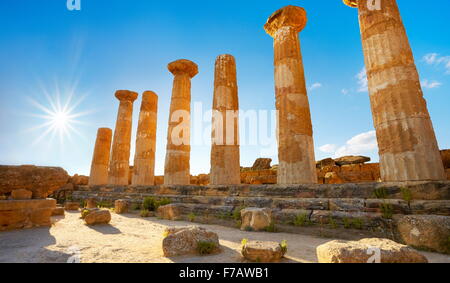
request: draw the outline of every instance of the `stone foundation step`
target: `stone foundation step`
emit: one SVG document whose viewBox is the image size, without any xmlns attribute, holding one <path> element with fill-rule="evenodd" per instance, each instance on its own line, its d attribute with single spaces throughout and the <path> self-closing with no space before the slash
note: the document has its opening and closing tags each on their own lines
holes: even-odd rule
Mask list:
<svg viewBox="0 0 450 283">
<path fill-rule="evenodd" d="M 403 183 L 371 183 L 328 185 L 294 185 L 290 186 L 282 185 L 247 185 L 225 186 L 162 186 L 140 187 L 126 186 L 128 187 L 114 186 L 79 187 L 81 191 L 88 191 L 93 193 L 110 192 L 128 194 L 176 195 L 189 196 L 209 196 L 232 197 L 259 197 L 282 198 L 351 198 L 370 199 L 380 195 L 387 199 L 403 199 L 405 195 L 414 200 L 450 200 L 450 181 L 444 181 L 440 182 L 425 182 Z"/>
<path fill-rule="evenodd" d="M 84 191 L 74 193 L 74 198 L 78 200 L 85 200 L 93 198 L 100 202 L 102 201 L 112 203 L 118 199 L 123 199 L 127 200 L 132 204 L 142 204 L 145 197 L 153 197 L 157 199 L 165 198 L 169 199 L 172 203 L 195 204 L 201 204 L 219 206 L 242 207 L 254 207 L 278 209 L 330 210 L 333 211 L 356 212 L 368 212 L 381 213 L 386 212 L 398 214 L 423 214 L 450 215 L 450 201 L 446 200 L 434 201 L 415 200 L 408 202 L 404 200 L 386 199 L 346 199 L 324 198 L 314 198 L 294 199 L 290 198 L 234 197 L 200 196 L 168 195 L 142 194 L 133 193 L 111 192 L 92 192 Z"/>
</svg>

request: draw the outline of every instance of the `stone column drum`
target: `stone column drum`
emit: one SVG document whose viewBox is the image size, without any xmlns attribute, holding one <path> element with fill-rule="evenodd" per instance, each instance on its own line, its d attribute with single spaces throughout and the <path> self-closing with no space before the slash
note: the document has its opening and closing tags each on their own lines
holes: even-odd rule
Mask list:
<svg viewBox="0 0 450 283">
<path fill-rule="evenodd" d="M 153 91 L 148 91 L 143 93 L 142 101 L 137 132 L 134 165 L 132 181 L 132 185 L 149 186 L 154 186 L 154 174 L 155 162 L 156 142 L 157 119 L 158 97 Z"/>
<path fill-rule="evenodd" d="M 165 164 L 164 185 L 190 185 L 190 119 L 191 97 L 191 80 L 198 72 L 198 66 L 194 63 L 188 60 L 183 59 L 170 63 L 168 66 L 169 71 L 174 75 L 173 89 L 172 93 L 169 122 L 167 147 Z"/>
<path fill-rule="evenodd" d="M 267 33 L 274 38 L 274 53 L 276 100 L 276 108 L 278 112 L 278 139 L 279 157 L 278 184 L 312 184 L 318 182 L 315 161 L 312 125 L 301 52 L 298 33 L 306 26 L 307 19 L 305 9 L 294 6 L 286 6 L 273 14 L 268 20 L 264 27 Z"/>
<path fill-rule="evenodd" d="M 115 95 L 120 102 L 114 135 L 110 162 L 108 184 L 113 185 L 129 185 L 129 169 L 130 147 L 131 141 L 132 121 L 133 103 L 139 95 L 135 92 L 124 90 L 118 90 Z"/>
<path fill-rule="evenodd" d="M 108 184 L 108 168 L 110 157 L 111 146 L 112 136 L 112 130 L 108 128 L 101 128 L 98 129 L 96 141 L 92 160 L 89 181 L 89 186 L 104 185 Z"/>
<path fill-rule="evenodd" d="M 440 155 L 434 130 L 423 94 L 413 55 L 397 4 L 395 0 L 381 0 L 379 8 L 370 1 L 355 1 L 345 0 L 344 3 L 352 7 L 357 7 L 362 39 L 372 112 L 379 148 L 382 181 L 412 181 L 445 180 L 445 173 Z"/>
<path fill-rule="evenodd" d="M 219 55 L 215 64 L 214 96 L 213 101 L 213 122 L 211 160 L 210 185 L 235 185 L 241 183 L 240 176 L 240 157 L 239 134 L 239 109 L 237 79 L 235 58 L 230 55 Z"/>
</svg>

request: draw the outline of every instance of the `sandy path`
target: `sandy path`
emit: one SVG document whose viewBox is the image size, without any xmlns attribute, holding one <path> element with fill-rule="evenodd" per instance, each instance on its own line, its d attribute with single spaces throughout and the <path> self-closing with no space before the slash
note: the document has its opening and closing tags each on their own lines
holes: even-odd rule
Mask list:
<svg viewBox="0 0 450 283">
<path fill-rule="evenodd" d="M 0 233 L 0 262 L 65 262 L 74 255 L 80 255 L 81 262 L 108 262 L 119 263 L 123 262 L 150 263 L 179 262 L 189 262 L 226 263 L 242 261 L 240 254 L 241 240 L 245 238 L 252 240 L 288 241 L 289 249 L 286 262 L 316 262 L 315 247 L 331 240 L 311 236 L 282 233 L 263 233 L 247 232 L 236 229 L 212 225 L 200 225 L 218 233 L 223 250 L 220 254 L 204 257 L 187 257 L 167 258 L 163 257 L 161 245 L 164 229 L 169 226 L 190 225 L 192 223 L 167 221 L 154 218 L 144 219 L 134 215 L 119 215 L 113 214 L 111 225 L 90 227 L 86 226 L 83 221 L 79 219 L 79 213 L 66 213 L 65 217 L 54 218 L 55 224 L 50 228 L 43 228 L 5 232 Z M 450 263 L 450 257 L 444 255 L 429 253 L 424 253 L 431 262 L 441 262 Z"/>
</svg>

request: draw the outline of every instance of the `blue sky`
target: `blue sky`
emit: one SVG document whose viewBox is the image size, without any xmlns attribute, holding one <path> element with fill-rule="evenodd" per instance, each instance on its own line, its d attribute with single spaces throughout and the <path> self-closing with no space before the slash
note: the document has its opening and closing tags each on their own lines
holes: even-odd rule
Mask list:
<svg viewBox="0 0 450 283">
<path fill-rule="evenodd" d="M 340 0 L 316 1 L 312 0 L 286 1 L 251 0 L 241 1 L 234 0 L 218 1 L 81 0 L 81 11 L 68 11 L 65 0 L 2 0 L 0 7 L 0 164 L 30 164 L 60 166 L 72 173 L 88 174 L 97 128 L 102 127 L 114 128 L 118 102 L 114 97 L 116 89 L 129 89 L 141 93 L 146 90 L 154 90 L 159 96 L 158 131 L 156 173 L 162 175 L 164 162 L 169 105 L 173 77 L 165 68 L 169 62 L 183 58 L 189 59 L 199 64 L 200 74 L 192 82 L 192 103 L 208 111 L 212 105 L 214 61 L 217 55 L 227 53 L 235 55 L 237 63 L 240 106 L 243 110 L 274 110 L 273 51 L 272 40 L 263 30 L 264 21 L 277 9 L 290 4 L 305 7 L 310 21 L 300 35 L 311 108 L 317 159 L 343 154 L 365 154 L 378 161 L 368 94 L 364 89 L 363 58 L 356 10 L 344 6 Z M 450 124 L 448 120 L 448 108 L 450 101 L 450 24 L 447 19 L 450 1 L 442 0 L 426 5 L 417 0 L 398 0 L 402 15 L 415 56 L 440 147 L 450 149 Z M 63 104 L 72 92 L 73 113 L 84 114 L 76 118 L 70 137 L 64 135 L 62 141 L 50 134 L 43 136 L 47 127 L 35 128 L 47 121 L 38 115 L 46 115 L 33 101 L 49 109 L 50 105 L 45 93 L 55 102 L 58 93 Z M 210 145 L 206 144 L 193 144 L 191 156 L 191 173 L 196 174 L 209 171 Z M 276 151 L 264 149 L 259 145 L 241 147 L 241 166 L 250 166 L 258 156 L 272 157 L 276 163 Z M 135 103 L 133 145 L 140 103 L 140 99 Z M 194 126 L 194 134 L 208 131 Z"/>
</svg>

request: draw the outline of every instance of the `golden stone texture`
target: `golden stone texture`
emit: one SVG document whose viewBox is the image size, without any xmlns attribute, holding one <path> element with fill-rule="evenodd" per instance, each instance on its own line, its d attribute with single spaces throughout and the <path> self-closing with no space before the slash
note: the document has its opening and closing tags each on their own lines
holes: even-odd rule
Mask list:
<svg viewBox="0 0 450 283">
<path fill-rule="evenodd" d="M 167 147 L 165 165 L 165 170 L 164 181 L 166 185 L 190 185 L 190 126 L 191 80 L 198 72 L 198 67 L 195 63 L 188 60 L 182 59 L 169 64 L 168 69 L 174 76 L 169 122 Z M 180 128 L 184 129 L 178 132 Z"/>
<path fill-rule="evenodd" d="M 239 134 L 239 109 L 237 79 L 235 58 L 230 55 L 219 55 L 216 61 L 215 68 L 214 95 L 213 104 L 213 122 L 211 160 L 211 168 L 210 181 L 211 185 L 233 185 L 240 184 L 240 157 Z"/>
<path fill-rule="evenodd" d="M 97 133 L 97 137 L 94 150 L 89 180 L 89 186 L 102 185 L 108 184 L 108 167 L 110 158 L 110 154 L 112 137 L 112 130 L 108 128 L 100 128 Z"/>
<path fill-rule="evenodd" d="M 433 127 L 421 87 L 419 77 L 412 52 L 402 20 L 395 0 L 382 0 L 381 5 L 381 10 L 371 9 L 366 5 L 358 5 L 359 20 L 366 66 L 369 90 L 374 123 L 376 129 L 379 148 L 382 181 L 411 181 L 446 180 L 445 175 Z"/>
<path fill-rule="evenodd" d="M 145 185 L 149 186 L 154 185 L 154 174 L 155 162 L 156 142 L 157 120 L 158 97 L 153 91 L 148 91 L 143 94 L 136 139 L 136 148 L 132 181 L 132 185 Z"/>
<path fill-rule="evenodd" d="M 114 135 L 110 161 L 108 183 L 111 185 L 128 185 L 129 171 L 130 145 L 131 141 L 132 122 L 133 102 L 138 98 L 138 93 L 125 90 L 118 90 L 115 95 L 120 102 Z"/>
<path fill-rule="evenodd" d="M 317 179 L 311 118 L 306 86 L 298 32 L 305 27 L 307 19 L 305 10 L 299 7 L 287 6 L 274 13 L 268 20 L 265 26 L 266 32 L 274 38 L 274 53 L 276 100 L 276 107 L 278 111 L 278 135 L 279 159 L 278 184 L 308 184 L 317 183 Z"/>
</svg>

